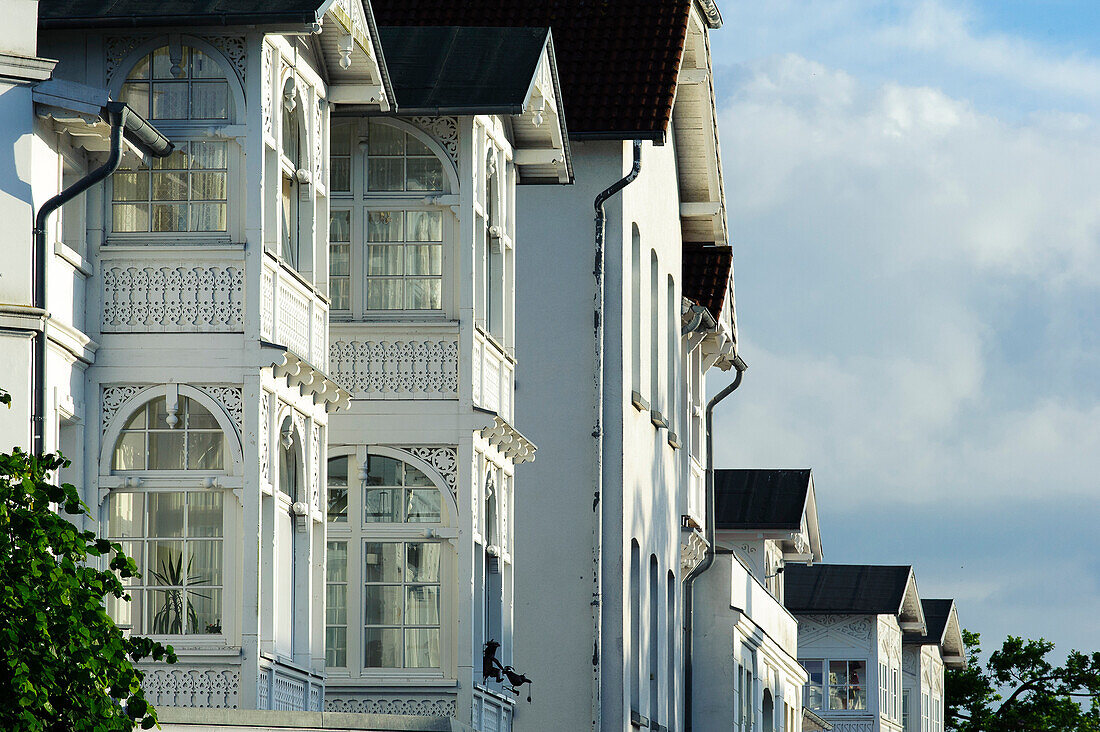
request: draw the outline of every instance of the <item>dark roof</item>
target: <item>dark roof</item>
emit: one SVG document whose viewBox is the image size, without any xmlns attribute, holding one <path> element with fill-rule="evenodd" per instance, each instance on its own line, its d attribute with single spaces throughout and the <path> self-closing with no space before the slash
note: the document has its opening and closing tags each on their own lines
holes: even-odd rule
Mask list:
<svg viewBox="0 0 1100 732">
<path fill-rule="evenodd" d="M 381 26 L 379 31 L 399 110 L 403 114 L 516 114 L 522 112 L 549 37 L 548 28 L 426 27 Z"/>
<path fill-rule="evenodd" d="M 922 606 L 927 626 L 927 631 L 925 635 L 906 633 L 903 642 L 915 644 L 942 644 L 954 601 L 950 599 L 922 599 Z"/>
<path fill-rule="evenodd" d="M 901 608 L 912 571 L 911 566 L 887 566 L 818 564 L 810 566 L 791 563 L 786 565 L 784 573 L 785 606 L 793 613 L 846 614 L 897 614 Z"/>
<path fill-rule="evenodd" d="M 720 530 L 757 529 L 776 529 L 796 531 L 800 529 L 809 491 L 811 470 L 789 470 L 725 469 L 715 471 L 714 482 L 716 509 L 716 528 Z"/>
<path fill-rule="evenodd" d="M 383 25 L 549 27 L 554 34 L 565 112 L 571 138 L 662 139 L 670 119 L 692 0 L 467 0 L 375 0 L 371 3 L 378 22 Z"/>
<path fill-rule="evenodd" d="M 110 27 L 187 24 L 192 25 L 222 25 L 256 23 L 313 23 L 316 19 L 316 13 L 323 0 L 40 0 L 38 10 L 39 26 L 43 28 Z"/>
<path fill-rule="evenodd" d="M 705 307 L 715 319 L 719 318 L 730 287 L 730 275 L 732 270 L 733 252 L 732 247 L 727 245 L 716 246 L 684 242 L 682 257 L 683 295 L 697 304 Z"/>
</svg>

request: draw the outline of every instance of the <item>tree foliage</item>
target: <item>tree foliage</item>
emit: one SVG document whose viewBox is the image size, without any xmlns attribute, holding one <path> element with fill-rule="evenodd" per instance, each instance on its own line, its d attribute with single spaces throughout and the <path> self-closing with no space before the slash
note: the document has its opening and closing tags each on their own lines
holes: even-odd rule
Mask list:
<svg viewBox="0 0 1100 732">
<path fill-rule="evenodd" d="M 49 476 L 69 463 L 58 455 L 31 456 L 17 448 L 13 453 L 0 455 L 0 621 L 0 729 L 68 732 L 130 730 L 137 724 L 146 729 L 156 725 L 155 712 L 145 699 L 141 685 L 143 674 L 133 663 L 145 658 L 175 662 L 174 651 L 146 638 L 125 637 L 104 609 L 105 597 L 128 598 L 120 578 L 137 577 L 137 566 L 119 544 L 96 538 L 93 531 L 82 531 L 61 513 L 77 516 L 88 512 L 76 489 L 70 484 L 55 485 Z M 89 566 L 88 559 L 109 555 L 109 572 Z"/>
<path fill-rule="evenodd" d="M 945 678 L 945 722 L 947 729 L 959 732 L 1100 732 L 1100 652 L 1088 654 L 1072 650 L 1063 665 L 1056 665 L 1048 658 L 1054 649 L 1054 644 L 1043 639 L 1030 640 L 1009 636 L 998 651 L 993 651 L 984 667 L 980 661 L 980 634 L 963 630 L 963 638 L 967 649 L 968 665 L 966 669 L 948 669 Z"/>
</svg>

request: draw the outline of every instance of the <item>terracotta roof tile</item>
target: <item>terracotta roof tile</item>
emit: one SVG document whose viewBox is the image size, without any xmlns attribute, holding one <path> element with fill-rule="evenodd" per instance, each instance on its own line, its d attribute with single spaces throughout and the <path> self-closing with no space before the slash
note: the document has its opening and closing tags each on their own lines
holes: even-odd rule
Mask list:
<svg viewBox="0 0 1100 732">
<path fill-rule="evenodd" d="M 696 244 L 685 242 L 683 246 L 682 261 L 683 295 L 697 304 L 705 307 L 716 320 L 721 316 L 722 309 L 729 290 L 733 256 L 732 247 Z"/>
<path fill-rule="evenodd" d="M 505 26 L 550 27 L 553 33 L 570 136 L 575 138 L 652 139 L 663 137 L 670 118 L 692 0 L 468 0 L 373 0 L 372 7 L 379 25 L 408 26 Z"/>
</svg>

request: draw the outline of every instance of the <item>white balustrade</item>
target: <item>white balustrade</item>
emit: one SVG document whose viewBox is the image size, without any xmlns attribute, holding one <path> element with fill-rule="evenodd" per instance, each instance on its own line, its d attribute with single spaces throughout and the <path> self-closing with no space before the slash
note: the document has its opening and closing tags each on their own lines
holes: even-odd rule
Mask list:
<svg viewBox="0 0 1100 732">
<path fill-rule="evenodd" d="M 322 371 L 326 371 L 328 310 L 325 303 L 306 282 L 284 264 L 265 253 L 261 284 L 260 336 L 273 342 L 287 347 L 289 351 Z"/>
<path fill-rule="evenodd" d="M 458 376 L 458 325 L 453 323 L 421 324 L 403 323 L 334 323 L 329 355 L 329 373 L 335 381 L 358 397 L 377 399 L 457 399 L 459 387 Z"/>
</svg>

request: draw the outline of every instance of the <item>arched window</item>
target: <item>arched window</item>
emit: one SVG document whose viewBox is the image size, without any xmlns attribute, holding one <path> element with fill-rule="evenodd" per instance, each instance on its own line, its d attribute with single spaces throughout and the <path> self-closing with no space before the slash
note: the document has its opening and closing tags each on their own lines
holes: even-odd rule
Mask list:
<svg viewBox="0 0 1100 732">
<path fill-rule="evenodd" d="M 167 157 L 154 160 L 152 166 L 126 158 L 112 179 L 112 231 L 116 233 L 158 233 L 227 232 L 227 202 L 229 183 L 228 143 L 223 140 L 203 139 L 210 124 L 231 122 L 234 112 L 233 95 L 222 67 L 214 57 L 198 48 L 186 45 L 165 45 L 140 58 L 132 68 L 121 88 L 118 96 L 145 118 L 171 128 L 175 151 Z"/>
<path fill-rule="evenodd" d="M 413 673 L 441 675 L 443 667 L 443 623 L 445 580 L 450 554 L 428 528 L 447 524 L 453 519 L 450 501 L 438 484 L 438 475 L 397 451 L 380 448 L 355 455 L 333 456 L 328 463 L 328 532 L 327 555 L 326 665 L 347 670 L 352 676 L 369 675 L 397 669 L 417 670 Z M 358 489 L 350 488 L 351 476 L 358 476 Z"/>
<path fill-rule="evenodd" d="M 136 561 L 141 576 L 125 580 L 131 600 L 111 598 L 108 609 L 118 623 L 140 634 L 165 635 L 222 634 L 223 554 L 225 515 L 222 490 L 215 488 L 202 489 L 191 479 L 176 489 L 172 487 L 171 471 L 200 471 L 207 474 L 224 473 L 229 460 L 227 437 L 211 412 L 196 400 L 181 395 L 172 400 L 160 395 L 143 404 L 129 417 L 114 443 L 111 471 L 128 473 L 154 472 L 169 479 L 158 481 L 152 489 L 123 487 L 113 490 L 106 505 L 107 538 L 121 543 L 124 551 Z"/>
<path fill-rule="evenodd" d="M 301 474 L 301 452 L 300 439 L 295 429 L 291 418 L 286 416 L 280 428 L 279 473 L 278 479 L 280 491 L 288 496 L 292 502 L 300 501 L 299 490 Z"/>
<path fill-rule="evenodd" d="M 400 311 L 434 312 L 444 309 L 444 242 L 450 238 L 451 216 L 445 207 L 430 198 L 451 192 L 450 161 L 445 162 L 414 127 L 397 122 L 372 118 L 368 120 L 334 120 L 330 150 L 330 287 L 334 310 L 373 314 Z"/>
</svg>

